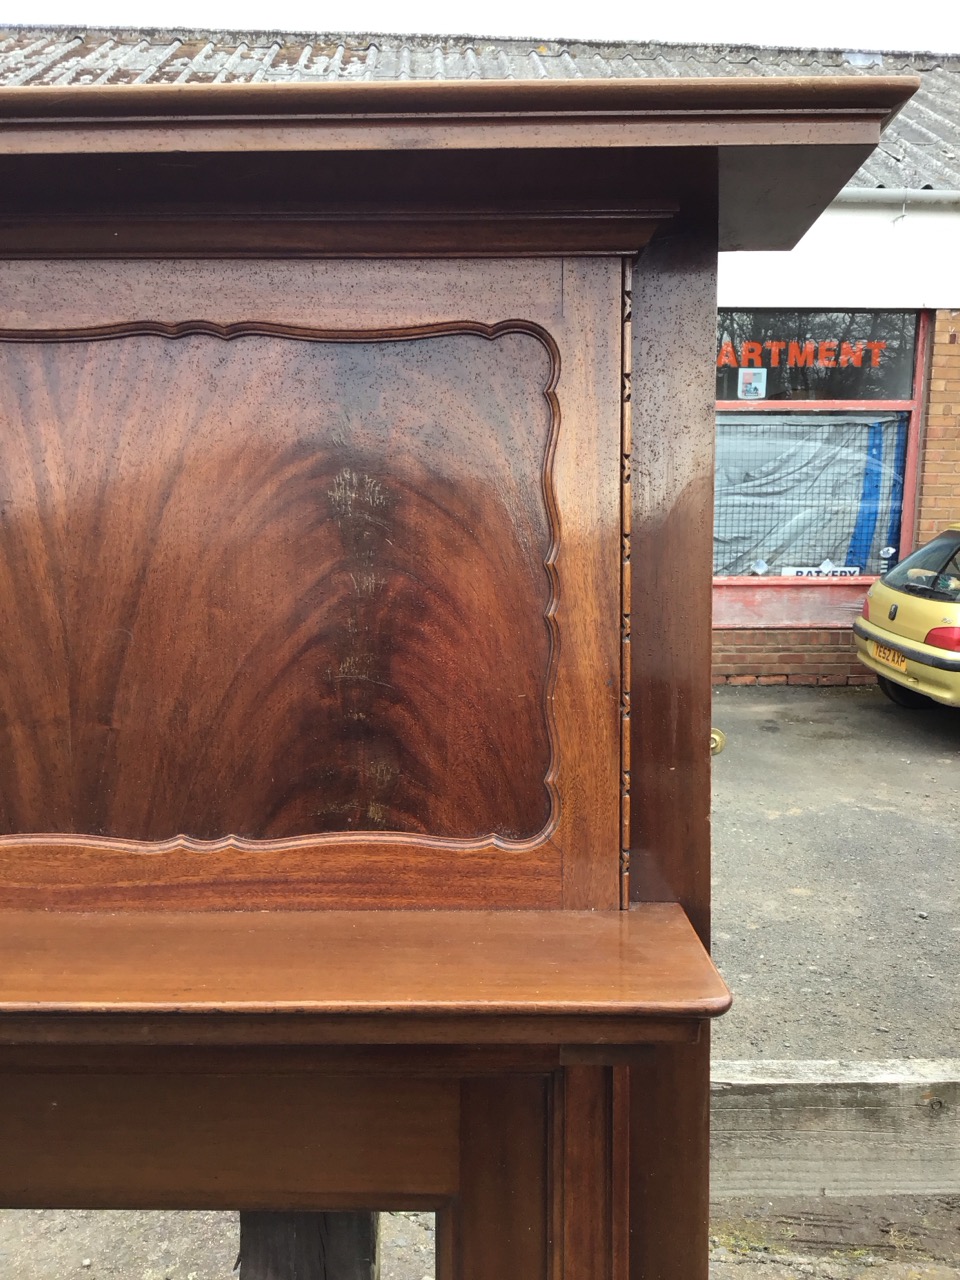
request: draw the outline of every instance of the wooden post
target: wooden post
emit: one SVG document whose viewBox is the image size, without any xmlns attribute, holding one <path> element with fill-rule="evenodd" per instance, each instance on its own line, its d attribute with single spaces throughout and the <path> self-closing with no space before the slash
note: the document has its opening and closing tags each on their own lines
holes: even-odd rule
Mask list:
<svg viewBox="0 0 960 1280">
<path fill-rule="evenodd" d="M 239 1280 L 379 1280 L 379 1219 L 377 1213 L 361 1212 L 240 1212 Z"/>
</svg>

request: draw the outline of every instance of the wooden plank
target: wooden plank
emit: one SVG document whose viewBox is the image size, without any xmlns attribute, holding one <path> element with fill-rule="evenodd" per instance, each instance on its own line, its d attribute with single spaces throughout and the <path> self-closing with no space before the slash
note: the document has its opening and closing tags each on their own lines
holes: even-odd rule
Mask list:
<svg viewBox="0 0 960 1280">
<path fill-rule="evenodd" d="M 169 1014 L 38 1014 L 22 1016 L 6 1013 L 0 1016 L 0 1046 L 238 1046 L 380 1046 L 394 1048 L 444 1046 L 503 1046 L 546 1049 L 585 1045 L 617 1058 L 619 1046 L 630 1049 L 652 1043 L 696 1043 L 700 1036 L 698 1022 L 688 1017 L 649 1015 L 525 1015 L 514 1012 L 497 1015 L 482 1014 L 398 1017 L 378 1015 L 224 1015 L 205 1013 L 198 1017 Z"/>
<path fill-rule="evenodd" d="M 0 1045 L 0 1073 L 80 1072 L 162 1075 L 172 1074 L 305 1075 L 347 1076 L 361 1073 L 382 1079 L 388 1089 L 390 1076 L 431 1079 L 506 1074 L 512 1072 L 545 1074 L 560 1069 L 567 1051 L 557 1045 L 392 1045 L 388 1044 L 311 1046 L 300 1044 L 161 1045 L 116 1043 L 72 1045 Z M 588 1046 L 592 1065 L 641 1052 L 628 1046 Z"/>
<path fill-rule="evenodd" d="M 499 117 L 538 116 L 604 112 L 646 115 L 661 112 L 718 115 L 739 111 L 764 112 L 787 117 L 792 113 L 872 115 L 882 120 L 898 109 L 920 83 L 917 77 L 873 76 L 869 78 L 783 76 L 772 80 L 746 80 L 739 76 L 686 79 L 579 80 L 547 83 L 534 81 L 393 81 L 324 83 L 112 86 L 108 88 L 65 86 L 32 88 L 28 94 L 9 88 L 0 88 L 0 115 L 13 132 L 23 121 L 46 119 L 91 127 L 101 120 L 127 125 L 138 116 L 172 119 L 233 118 L 240 122 L 252 112 L 264 120 L 303 117 L 309 120 L 379 114 L 406 116 L 414 120 L 426 114 L 472 116 L 485 123 L 493 112 Z"/>
<path fill-rule="evenodd" d="M 456 1253 L 456 1216 L 453 1206 L 449 1204 L 441 1208 L 439 1206 L 435 1215 L 435 1280 L 458 1280 Z"/>
<path fill-rule="evenodd" d="M 566 1068 L 558 1082 L 555 1103 L 562 1113 L 562 1146 L 556 1162 L 555 1184 L 562 1192 L 562 1244 L 564 1280 L 614 1280 L 613 1263 L 614 1220 L 626 1209 L 626 1200 L 622 1193 L 615 1212 L 612 1172 L 612 1072 L 604 1067 L 575 1066 Z"/>
<path fill-rule="evenodd" d="M 549 1016 L 698 1017 L 724 1011 L 730 996 L 678 905 L 650 903 L 627 912 L 441 912 L 104 913 L 0 912 L 0 1011 L 9 1014 L 262 1014 L 299 1013 L 349 1019 L 361 1015 L 391 1019 L 458 1015 L 541 1018 Z"/>
<path fill-rule="evenodd" d="M 885 110 L 842 110 L 816 115 L 771 111 L 766 118 L 738 118 L 736 105 L 726 111 L 689 112 L 689 119 L 672 115 L 612 113 L 610 119 L 586 118 L 487 121 L 399 119 L 349 122 L 330 118 L 321 121 L 283 120 L 232 121 L 175 119 L 151 125 L 107 120 L 98 123 L 50 122 L 40 119 L 20 122 L 0 132 L 0 150 L 9 155 L 58 155 L 81 152 L 99 154 L 250 151 L 374 151 L 428 147 L 432 151 L 610 148 L 696 147 L 715 148 L 734 143 L 751 147 L 773 147 L 793 130 L 798 141 L 814 145 L 843 147 L 855 168 L 878 143 Z M 897 84 L 900 98 L 908 98 L 916 82 L 906 78 Z"/>
<path fill-rule="evenodd" d="M 142 1074 L 37 1072 L 2 1075 L 0 1084 L 0 1149 L 17 1155 L 0 1166 L 0 1202 L 9 1207 L 316 1209 L 432 1208 L 457 1192 L 459 1173 L 459 1089 L 456 1081 L 348 1076 Z"/>
<path fill-rule="evenodd" d="M 548 1108 L 549 1077 L 532 1075 L 463 1081 L 461 1100 L 462 1115 L 460 1195 L 453 1212 L 458 1267 L 455 1280 L 498 1280 L 511 1275 L 529 1280 L 547 1280 L 550 1248 L 548 1232 Z"/>
<path fill-rule="evenodd" d="M 619 1063 L 612 1068 L 611 1113 L 611 1191 L 612 1203 L 610 1251 L 612 1280 L 630 1280 L 630 1206 L 630 1074 L 627 1064 Z"/>
<path fill-rule="evenodd" d="M 231 838 L 205 848 L 179 841 L 153 846 L 67 838 L 0 837 L 0 902 L 6 907 L 61 911 L 123 911 L 135 914 L 163 911 L 244 911 L 255 903 L 261 911 L 344 909 L 412 909 L 430 903 L 453 910 L 560 908 L 564 883 L 559 852 L 549 839 L 533 849 L 500 849 L 495 841 L 463 849 L 424 841 L 420 848 L 396 837 L 368 835 L 359 857 L 355 840 L 330 847 L 329 840 L 264 841 L 259 849 Z"/>
<path fill-rule="evenodd" d="M 960 1059 L 941 1060 L 855 1061 L 716 1062 L 712 1075 L 712 1195 L 716 1199 L 744 1196 L 799 1196 L 960 1195 Z"/>
<path fill-rule="evenodd" d="M 705 1035 L 697 1045 L 661 1046 L 650 1050 L 642 1063 L 630 1066 L 630 1275 L 659 1280 L 707 1280 L 709 1207 L 708 1167 L 709 1145 L 709 1037 Z"/>
<path fill-rule="evenodd" d="M 631 554 L 633 614 L 631 633 L 631 898 L 681 901 L 702 939 L 709 939 L 710 861 L 710 617 L 714 443 L 715 228 L 705 225 L 654 243 L 639 261 L 632 291 L 634 325 L 632 418 L 634 453 Z M 707 1280 L 709 1036 L 696 1045 L 659 1047 L 630 1069 L 631 1170 L 630 1175 L 631 1274 L 663 1280 Z"/>
<path fill-rule="evenodd" d="M 240 1220 L 239 1280 L 379 1280 L 378 1217 L 369 1213 L 277 1213 L 241 1212 Z"/>
<path fill-rule="evenodd" d="M 576 783 L 565 790 L 562 802 L 566 819 L 556 837 L 563 847 L 563 905 L 566 910 L 609 909 L 619 906 L 619 699 L 615 696 L 620 670 L 620 322 L 621 264 L 566 260 L 562 283 L 564 322 L 578 338 L 564 345 L 562 381 L 558 387 L 563 417 L 555 461 L 557 498 L 563 524 L 557 559 L 559 583 L 557 618 L 561 649 L 572 640 L 586 661 L 560 664 L 553 698 L 561 744 L 578 743 Z M 562 749 L 558 761 L 560 778 L 572 782 Z M 596 678 L 603 674 L 603 696 L 596 696 Z"/>
<path fill-rule="evenodd" d="M 516 216 L 490 224 L 489 216 L 430 216 L 399 210 L 395 216 L 337 215 L 321 211 L 310 217 L 241 216 L 228 219 L 213 215 L 186 220 L 147 214 L 135 219 L 111 216 L 72 218 L 67 226 L 60 221 L 14 217 L 0 218 L 0 253 L 7 259 L 42 257 L 106 258 L 125 257 L 281 258 L 426 256 L 443 257 L 566 254 L 630 254 L 649 241 L 660 221 L 631 214 L 575 213 Z"/>
<path fill-rule="evenodd" d="M 631 632 L 631 896 L 634 901 L 673 900 L 682 902 L 702 939 L 708 941 L 710 880 L 710 709 L 712 520 L 715 416 L 714 411 L 715 249 L 715 236 L 709 232 L 664 237 L 640 257 L 633 284 L 633 514 L 631 544 L 633 616 Z"/>
</svg>

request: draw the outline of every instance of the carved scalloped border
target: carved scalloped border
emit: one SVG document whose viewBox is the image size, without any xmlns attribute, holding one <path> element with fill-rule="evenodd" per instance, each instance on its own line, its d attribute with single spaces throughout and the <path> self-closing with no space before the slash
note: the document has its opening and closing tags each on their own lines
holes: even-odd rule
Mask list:
<svg viewBox="0 0 960 1280">
<path fill-rule="evenodd" d="M 559 660 L 560 638 L 557 618 L 560 585 L 557 567 L 560 539 L 560 515 L 555 493 L 553 471 L 561 419 L 560 406 L 556 391 L 561 365 L 559 348 L 548 331 L 535 323 L 514 318 L 491 325 L 468 320 L 379 329 L 325 329 L 269 322 L 245 321 L 223 325 L 206 319 L 172 323 L 145 320 L 65 329 L 0 329 L 0 343 L 75 343 L 141 336 L 157 336 L 170 339 L 201 335 L 229 341 L 244 336 L 269 336 L 301 341 L 354 343 L 399 342 L 439 336 L 475 335 L 491 341 L 507 334 L 521 333 L 536 339 L 549 355 L 550 372 L 542 393 L 550 410 L 550 427 L 541 470 L 541 486 L 550 532 L 550 544 L 543 563 L 551 590 L 544 614 L 550 642 L 543 710 L 550 749 L 550 762 L 543 782 L 551 802 L 548 821 L 538 833 L 522 840 L 511 840 L 494 833 L 482 837 L 456 838 L 387 831 L 318 833 L 280 839 L 251 839 L 230 834 L 208 841 L 180 834 L 159 842 L 71 833 L 25 833 L 0 836 L 0 846 L 52 846 L 158 854 L 182 851 L 197 853 L 215 852 L 274 853 L 335 845 L 390 845 L 476 852 L 492 849 L 519 852 L 535 850 L 549 840 L 560 822 L 561 799 L 558 787 L 559 756 L 553 707 Z"/>
</svg>

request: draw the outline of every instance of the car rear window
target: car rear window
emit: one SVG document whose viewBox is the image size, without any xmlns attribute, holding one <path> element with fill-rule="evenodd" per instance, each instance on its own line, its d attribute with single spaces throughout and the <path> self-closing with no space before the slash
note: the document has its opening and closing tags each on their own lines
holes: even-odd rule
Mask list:
<svg viewBox="0 0 960 1280">
<path fill-rule="evenodd" d="M 896 589 L 932 599 L 954 602 L 960 602 L 960 532 L 953 531 L 941 535 L 922 548 L 905 558 L 882 579 L 885 585 Z"/>
</svg>

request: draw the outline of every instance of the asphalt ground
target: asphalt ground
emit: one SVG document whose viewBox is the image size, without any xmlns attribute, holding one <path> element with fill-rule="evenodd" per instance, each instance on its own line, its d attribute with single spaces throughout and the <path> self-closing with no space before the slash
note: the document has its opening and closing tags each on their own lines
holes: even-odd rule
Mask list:
<svg viewBox="0 0 960 1280">
<path fill-rule="evenodd" d="M 714 958 L 734 993 L 734 1009 L 714 1026 L 714 1054 L 722 1059 L 841 1059 L 947 1058 L 960 1056 L 960 711 L 942 708 L 911 712 L 893 705 L 874 687 L 813 688 L 720 686 L 715 690 L 713 724 L 727 735 L 725 750 L 714 759 L 713 800 Z"/>
<path fill-rule="evenodd" d="M 726 749 L 713 761 L 714 957 L 734 993 L 734 1007 L 713 1028 L 714 1059 L 891 1060 L 960 1057 L 960 712 L 939 707 L 913 712 L 897 707 L 872 686 L 841 688 L 717 687 L 712 722 L 726 734 Z M 712 1206 L 711 1280 L 860 1280 L 960 1280 L 960 1197 L 729 1201 Z"/>
<path fill-rule="evenodd" d="M 960 711 L 909 712 L 893 706 L 873 687 L 828 689 L 724 686 L 715 691 L 713 723 L 727 734 L 726 750 L 714 761 L 714 954 L 735 995 L 734 1009 L 714 1027 L 714 1056 L 725 1059 L 837 1059 L 946 1058 L 960 1056 Z M 713 1205 L 711 1280 L 960 1280 L 960 1198 L 899 1198 L 887 1200 L 747 1201 Z M 64 1211 L 0 1212 L 0 1280 L 228 1280 L 236 1258 L 237 1215 Z M 433 1223 L 430 1215 L 385 1214 L 382 1280 L 429 1280 L 433 1275 Z"/>
</svg>

